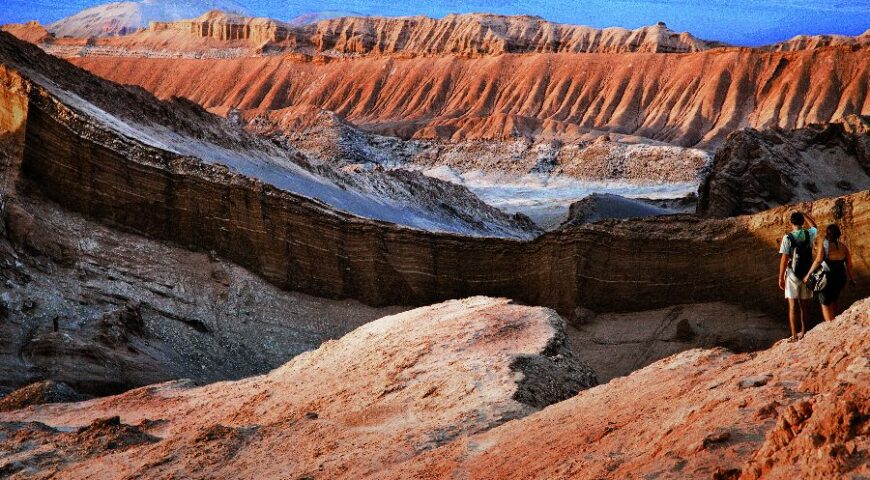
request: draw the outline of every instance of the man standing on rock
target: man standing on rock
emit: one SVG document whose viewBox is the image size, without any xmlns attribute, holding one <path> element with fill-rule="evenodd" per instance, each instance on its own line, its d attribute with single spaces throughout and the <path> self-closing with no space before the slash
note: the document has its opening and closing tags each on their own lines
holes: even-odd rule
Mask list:
<svg viewBox="0 0 870 480">
<path fill-rule="evenodd" d="M 793 227 L 793 231 L 783 236 L 779 252 L 781 255 L 778 280 L 779 288 L 784 291 L 789 305 L 789 320 L 791 332 L 791 341 L 803 338 L 809 318 L 810 301 L 813 296 L 812 292 L 802 280 L 808 272 L 813 262 L 813 247 L 817 233 L 816 223 L 813 218 L 800 212 L 794 212 L 789 219 Z M 801 328 L 799 333 L 795 330 L 798 313 L 799 308 Z"/>
</svg>

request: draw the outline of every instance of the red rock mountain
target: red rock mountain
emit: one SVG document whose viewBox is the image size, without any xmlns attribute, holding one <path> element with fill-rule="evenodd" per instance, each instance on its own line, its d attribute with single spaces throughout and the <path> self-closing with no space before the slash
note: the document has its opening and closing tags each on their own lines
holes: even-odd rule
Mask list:
<svg viewBox="0 0 870 480">
<path fill-rule="evenodd" d="M 716 147 L 731 132 L 743 128 L 796 128 L 839 120 L 850 114 L 869 114 L 870 51 L 862 37 L 812 37 L 762 49 L 730 48 L 671 31 L 661 24 L 636 30 L 604 29 L 555 24 L 536 17 L 508 17 L 482 14 L 452 15 L 439 20 L 423 17 L 384 18 L 349 17 L 296 26 L 268 19 L 255 19 L 211 11 L 195 20 L 151 24 L 150 28 L 132 35 L 88 40 L 67 39 L 43 42 L 43 47 L 115 82 L 139 85 L 161 97 L 184 96 L 222 115 L 237 107 L 248 118 L 268 112 L 328 110 L 370 131 L 403 137 L 451 140 L 527 137 L 571 140 L 599 131 L 643 137 L 683 146 Z"/>
<path fill-rule="evenodd" d="M 163 98 L 181 95 L 221 114 L 235 107 L 250 115 L 295 106 L 311 106 L 335 112 L 367 130 L 408 137 L 456 140 L 526 136 L 571 138 L 592 130 L 630 134 L 687 146 L 714 146 L 729 133 L 746 126 L 794 128 L 841 119 L 848 114 L 870 114 L 870 49 L 830 48 L 795 52 L 764 52 L 748 49 L 722 49 L 683 55 L 642 53 L 620 54 L 548 54 L 491 56 L 473 59 L 444 56 L 399 59 L 384 57 L 338 60 L 324 64 L 287 57 L 268 57 L 190 60 L 94 56 L 71 59 L 74 63 L 113 81 L 139 85 Z"/>
</svg>

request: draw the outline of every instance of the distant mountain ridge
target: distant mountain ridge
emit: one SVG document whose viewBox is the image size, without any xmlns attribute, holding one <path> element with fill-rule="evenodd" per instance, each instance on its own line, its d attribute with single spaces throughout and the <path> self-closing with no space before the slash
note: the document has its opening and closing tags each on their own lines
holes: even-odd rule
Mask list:
<svg viewBox="0 0 870 480">
<path fill-rule="evenodd" d="M 245 8 L 232 0 L 140 0 L 108 3 L 89 8 L 51 24 L 46 28 L 57 37 L 98 37 L 130 34 L 148 26 L 150 21 L 169 21 L 195 17 L 206 11 L 217 9 L 239 14 L 247 13 Z"/>
<path fill-rule="evenodd" d="M 315 12 L 284 22 L 273 19 L 245 17 L 242 10 L 223 0 L 199 0 L 183 9 L 165 0 L 151 0 L 147 3 L 125 2 L 108 4 L 86 10 L 48 26 L 48 30 L 58 37 L 106 37 L 136 34 L 145 27 L 152 32 L 169 30 L 209 36 L 210 28 L 196 28 L 195 25 L 269 25 L 272 43 L 291 40 L 290 47 L 311 47 L 318 51 L 332 51 L 351 54 L 372 53 L 416 53 L 425 54 L 448 53 L 488 54 L 509 53 L 556 52 L 572 53 L 641 51 L 645 52 L 686 53 L 724 46 L 724 43 L 699 39 L 687 32 L 673 32 L 663 23 L 631 30 L 619 27 L 599 28 L 555 23 L 536 16 L 507 16 L 491 14 L 452 14 L 440 19 L 422 16 L 408 17 L 378 17 L 346 16 L 347 12 Z M 264 37 L 252 28 L 252 40 L 259 41 Z M 185 18 L 177 18 L 181 11 L 192 13 Z M 212 4 L 227 4 L 218 8 L 203 8 Z"/>
</svg>

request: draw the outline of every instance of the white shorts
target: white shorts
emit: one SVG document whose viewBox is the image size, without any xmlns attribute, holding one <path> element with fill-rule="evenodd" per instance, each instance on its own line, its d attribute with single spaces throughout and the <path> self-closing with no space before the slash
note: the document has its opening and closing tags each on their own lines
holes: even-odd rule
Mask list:
<svg viewBox="0 0 870 480">
<path fill-rule="evenodd" d="M 812 291 L 808 288 L 806 284 L 800 280 L 789 270 L 786 274 L 785 291 L 785 299 L 796 299 L 807 300 L 812 299 L 813 295 Z"/>
</svg>

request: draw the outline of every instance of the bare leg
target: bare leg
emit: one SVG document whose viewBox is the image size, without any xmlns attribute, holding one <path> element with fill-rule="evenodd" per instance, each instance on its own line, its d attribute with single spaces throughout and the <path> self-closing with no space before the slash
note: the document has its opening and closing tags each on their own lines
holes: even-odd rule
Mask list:
<svg viewBox="0 0 870 480">
<path fill-rule="evenodd" d="M 806 331 L 806 324 L 808 324 L 810 320 L 810 300 L 805 300 L 801 299 L 800 302 L 800 306 L 801 328 L 797 338 L 802 338 Z"/>
<path fill-rule="evenodd" d="M 837 309 L 835 304 L 833 303 L 829 305 L 822 305 L 822 310 L 825 321 L 829 322 L 834 320 L 836 316 Z"/>
<path fill-rule="evenodd" d="M 796 327 L 797 316 L 799 315 L 798 310 L 798 299 L 788 299 L 789 309 L 789 321 L 791 333 L 791 340 L 796 339 L 797 332 Z"/>
</svg>

